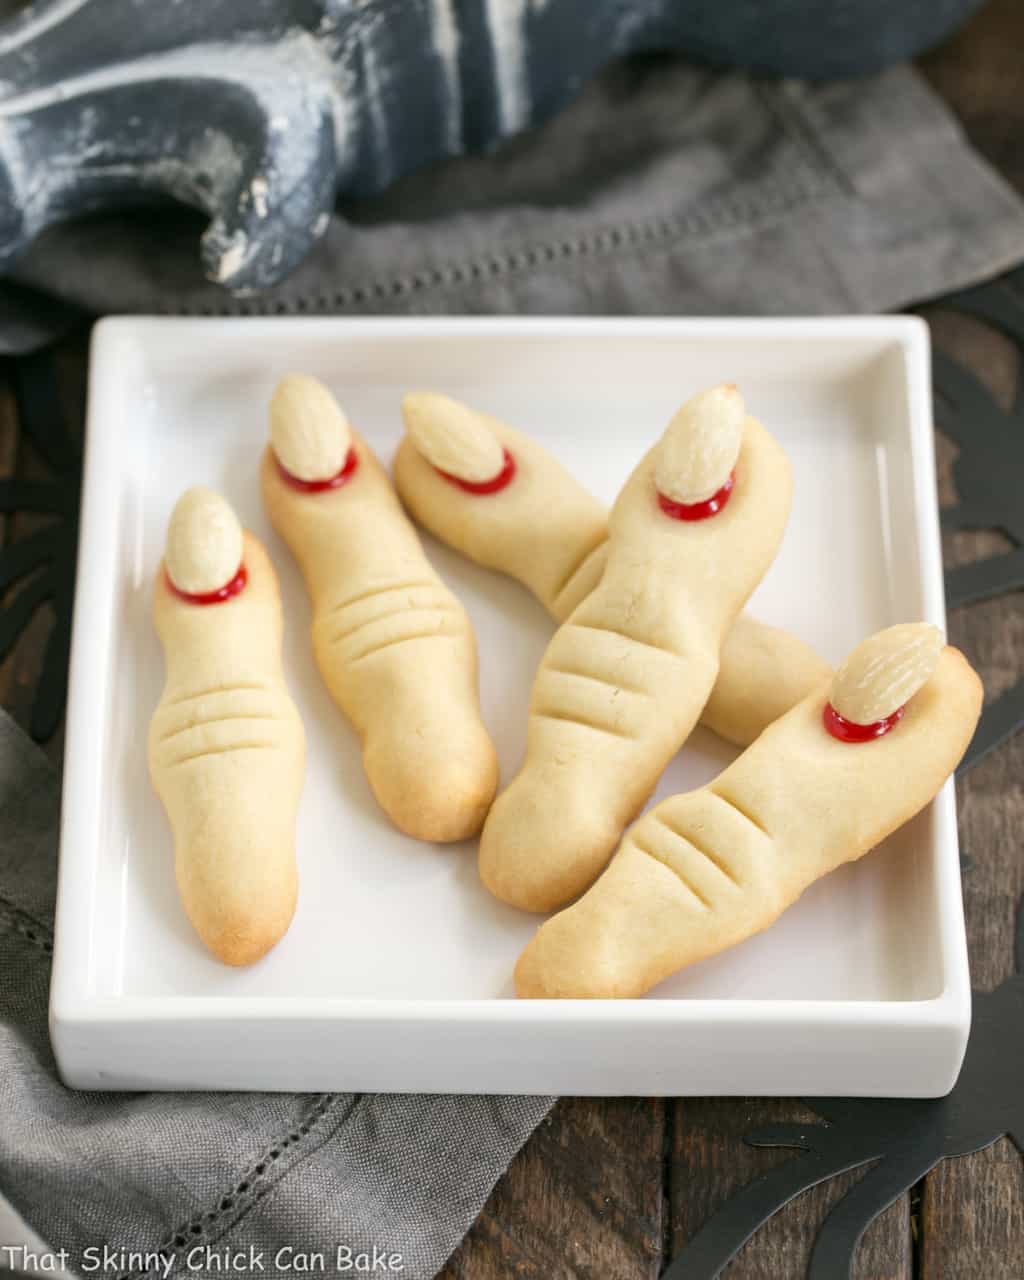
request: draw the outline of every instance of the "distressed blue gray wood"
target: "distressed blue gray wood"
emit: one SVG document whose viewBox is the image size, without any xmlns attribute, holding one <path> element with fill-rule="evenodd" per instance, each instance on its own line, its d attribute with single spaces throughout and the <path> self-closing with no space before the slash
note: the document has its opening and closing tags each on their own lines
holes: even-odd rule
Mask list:
<svg viewBox="0 0 1024 1280">
<path fill-rule="evenodd" d="M 200 246 L 208 277 L 238 292 L 270 285 L 288 273 L 326 228 L 335 195 L 364 196 L 379 191 L 399 176 L 448 156 L 485 148 L 560 110 L 598 69 L 621 53 L 681 48 L 713 61 L 788 73 L 848 73 L 870 70 L 935 40 L 979 0 L 937 0 L 894 7 L 889 0 L 570 0 L 38 0 L 0 24 L 0 269 L 48 224 L 91 210 L 170 197 L 198 208 L 211 219 Z"/>
</svg>

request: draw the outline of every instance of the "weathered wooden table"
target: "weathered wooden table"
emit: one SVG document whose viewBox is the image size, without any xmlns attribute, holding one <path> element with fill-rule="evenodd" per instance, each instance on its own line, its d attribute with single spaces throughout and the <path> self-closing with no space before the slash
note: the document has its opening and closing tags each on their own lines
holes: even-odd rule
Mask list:
<svg viewBox="0 0 1024 1280">
<path fill-rule="evenodd" d="M 745 1146 L 743 1133 L 769 1122 L 812 1117 L 796 1101 L 760 1099 L 562 1099 L 500 1180 L 476 1225 L 442 1273 L 446 1280 L 503 1280 L 515 1276 L 551 1280 L 653 1280 L 696 1229 L 743 1183 L 793 1152 Z M 858 1280 L 960 1280 L 1020 1280 L 1024 1275 L 1024 1160 L 1005 1138 L 986 1150 L 943 1163 L 879 1217 L 863 1239 L 853 1271 Z M 964 884 L 973 983 L 989 990 L 1011 974 L 1014 912 L 1024 886 L 1020 831 L 1024 828 L 1024 740 L 1023 734 L 988 757 L 959 784 L 961 840 L 969 858 Z M 1024 192 L 1024 83 L 1020 61 L 1024 43 L 1024 7 L 1016 0 L 995 0 L 957 37 L 922 61 L 923 71 L 960 116 L 975 144 Z M 827 1210 L 861 1175 L 841 1176 L 797 1198 L 762 1229 L 726 1271 L 731 1280 L 794 1280 L 804 1272 L 815 1234 Z M 955 611 L 949 617 L 950 638 L 977 664 L 991 698 L 1024 676 L 1024 602 L 1018 594 Z M 935 344 L 971 367 L 1004 405 L 1010 403 L 1022 374 L 1013 344 L 981 322 L 925 307 Z M 44 605 L 0 669 L 0 702 L 26 724 L 52 615 Z M 0 383 L 0 475 L 43 475 L 42 461 L 21 434 L 10 386 Z M 85 339 L 75 338 L 60 350 L 60 394 L 69 401 L 69 421 L 80 421 L 85 374 Z M 961 533 L 946 538 L 947 566 L 1008 549 L 997 534 Z M 48 517 L 17 515 L 0 528 L 3 541 L 21 538 Z M 937 440 L 943 501 L 952 501 L 951 444 Z M 59 763 L 64 737 L 59 729 L 46 750 Z"/>
</svg>

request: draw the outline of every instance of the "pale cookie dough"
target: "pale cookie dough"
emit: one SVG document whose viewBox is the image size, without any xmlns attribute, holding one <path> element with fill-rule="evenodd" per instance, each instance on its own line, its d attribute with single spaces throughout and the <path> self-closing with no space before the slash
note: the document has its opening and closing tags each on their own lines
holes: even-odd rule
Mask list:
<svg viewBox="0 0 1024 1280">
<path fill-rule="evenodd" d="M 528 910 L 545 911 L 562 905 L 588 887 L 604 868 L 625 827 L 647 800 L 666 765 L 692 731 L 717 676 L 720 644 L 740 609 L 770 565 L 783 534 L 790 503 L 790 470 L 783 451 L 756 419 L 744 416 L 731 498 L 717 516 L 691 523 L 670 518 L 660 508 L 654 479 L 663 441 L 646 454 L 627 482 L 611 513 L 608 563 L 600 583 L 555 634 L 538 668 L 531 699 L 525 764 L 490 812 L 482 833 L 478 865 L 484 884 L 500 899 Z M 687 427 L 685 407 L 666 433 L 669 438 Z"/>
<path fill-rule="evenodd" d="M 219 959 L 233 966 L 253 963 L 274 946 L 288 929 L 296 902 L 295 822 L 304 773 L 304 734 L 299 715 L 286 689 L 281 666 L 282 618 L 277 579 L 263 546 L 251 533 L 243 533 L 227 502 L 206 490 L 185 494 L 170 525 L 166 558 L 156 576 L 153 617 L 166 658 L 166 684 L 148 732 L 149 773 L 173 828 L 176 878 L 186 913 L 204 943 Z M 198 571 L 193 592 L 215 591 L 235 577 L 241 561 L 248 576 L 244 588 L 226 601 L 206 605 L 185 601 L 168 585 L 168 571 L 179 589 L 188 589 L 171 567 L 185 563 Z M 220 530 L 203 552 L 204 531 Z"/>
<path fill-rule="evenodd" d="M 403 413 L 409 433 L 402 440 L 394 464 L 395 486 L 414 519 L 440 539 L 484 567 L 505 573 L 524 584 L 556 620 L 561 623 L 598 584 L 607 560 L 607 510 L 559 462 L 532 438 L 495 419 L 435 393 L 417 392 L 403 399 Z M 730 742 L 744 746 L 830 674 L 829 667 L 803 640 L 742 613 L 728 633 L 721 651 L 719 674 L 700 721 Z M 473 460 L 471 480 L 488 477 L 497 463 L 493 442 L 510 451 L 517 470 L 507 489 L 481 497 L 463 491 L 440 475 L 435 467 L 451 472 L 469 455 Z M 443 454 L 431 437 L 443 439 Z"/>
<path fill-rule="evenodd" d="M 922 648 L 899 697 L 912 692 L 901 719 L 882 738 L 856 743 L 839 741 L 824 727 L 823 714 L 831 693 L 827 682 L 781 718 L 709 786 L 665 800 L 632 826 L 604 875 L 577 903 L 545 923 L 520 957 L 515 972 L 516 991 L 523 997 L 638 997 L 676 970 L 719 952 L 768 927 L 812 883 L 845 862 L 859 858 L 926 806 L 951 774 L 970 742 L 981 708 L 983 688 L 960 652 L 947 646 L 937 653 L 928 634 L 936 629 L 918 625 Z M 882 698 L 885 716 L 895 709 L 891 698 Z"/>
<path fill-rule="evenodd" d="M 263 498 L 271 520 L 300 564 L 313 605 L 312 641 L 319 669 L 332 698 L 353 724 L 362 741 L 364 768 L 378 802 L 399 830 L 425 841 L 448 842 L 467 838 L 478 833 L 497 787 L 498 769 L 495 750 L 481 719 L 475 639 L 465 610 L 432 567 L 381 466 L 361 436 L 349 429 L 357 465 L 341 487 L 316 493 L 300 492 L 283 477 L 273 449 L 267 448 L 260 467 Z M 337 430 L 334 415 L 323 414 L 324 430 Z"/>
</svg>

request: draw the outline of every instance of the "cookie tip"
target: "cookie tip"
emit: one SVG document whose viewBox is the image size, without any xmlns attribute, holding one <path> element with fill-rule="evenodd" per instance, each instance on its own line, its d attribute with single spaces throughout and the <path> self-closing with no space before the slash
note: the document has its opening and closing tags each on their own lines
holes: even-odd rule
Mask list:
<svg viewBox="0 0 1024 1280">
<path fill-rule="evenodd" d="M 192 486 L 180 496 L 171 514 L 165 541 L 165 563 L 168 576 L 173 586 L 183 594 L 198 595 L 219 590 L 236 576 L 242 563 L 244 544 L 242 527 L 232 506 L 221 494 L 205 486 Z"/>
<path fill-rule="evenodd" d="M 839 715 L 851 723 L 865 725 L 881 722 L 894 715 L 918 693 L 932 676 L 945 643 L 942 631 L 930 622 L 898 624 L 877 632 L 860 643 L 848 656 L 837 671 L 833 681 L 830 702 Z"/>
<path fill-rule="evenodd" d="M 485 483 L 500 474 L 505 463 L 504 451 L 500 440 L 485 416 L 459 401 L 440 393 L 429 391 L 414 391 L 406 394 L 402 401 L 402 414 L 408 435 L 418 452 L 437 470 L 444 474 L 469 483 Z"/>
<path fill-rule="evenodd" d="M 315 482 L 328 479 L 341 471 L 352 445 L 352 433 L 348 418 L 328 388 L 316 379 L 306 374 L 290 373 L 278 382 L 270 401 L 269 420 L 271 446 L 279 463 L 289 474 L 302 481 Z"/>
<path fill-rule="evenodd" d="M 743 398 L 736 385 L 723 383 L 691 398 L 676 413 L 665 432 L 657 451 L 655 477 L 659 493 L 672 502 L 689 505 L 707 501 L 726 484 L 735 467 L 740 451 L 746 414 Z"/>
</svg>

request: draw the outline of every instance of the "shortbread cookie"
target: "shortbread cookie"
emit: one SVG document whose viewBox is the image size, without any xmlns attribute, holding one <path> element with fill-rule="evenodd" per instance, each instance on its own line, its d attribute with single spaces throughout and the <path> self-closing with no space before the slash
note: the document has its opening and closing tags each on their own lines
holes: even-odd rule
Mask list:
<svg viewBox="0 0 1024 1280">
<path fill-rule="evenodd" d="M 485 885 L 503 901 L 537 912 L 560 906 L 588 887 L 605 866 L 625 827 L 646 801 L 666 765 L 692 731 L 717 677 L 721 644 L 743 604 L 770 565 L 783 533 L 790 502 L 790 473 L 785 454 L 764 428 L 747 414 L 735 387 L 719 387 L 686 403 L 629 478 L 611 513 L 608 561 L 600 582 L 557 631 L 539 666 L 531 697 L 526 759 L 519 774 L 494 805 L 482 832 L 478 865 Z M 709 419 L 731 447 L 708 446 Z"/>
<path fill-rule="evenodd" d="M 259 959 L 285 934 L 296 902 L 295 822 L 304 773 L 304 734 L 299 715 L 285 685 L 281 667 L 282 615 L 276 574 L 259 540 L 241 528 L 228 502 L 208 489 L 187 490 L 174 509 L 155 589 L 154 619 L 166 658 L 166 684 L 149 730 L 148 757 L 151 777 L 174 831 L 176 880 L 189 919 L 208 948 L 227 964 L 244 965 Z"/>
<path fill-rule="evenodd" d="M 396 488 L 415 519 L 443 541 L 485 567 L 506 573 L 524 584 L 560 623 L 599 583 L 607 558 L 607 510 L 551 455 L 527 435 L 443 395 L 425 392 L 406 395 L 402 407 L 408 433 L 399 447 L 394 466 Z M 719 675 L 701 715 L 701 722 L 732 743 L 744 746 L 830 674 L 827 664 L 799 638 L 741 613 L 721 649 Z M 480 484 L 505 472 L 505 483 L 494 489 Z"/>
<path fill-rule="evenodd" d="M 312 641 L 319 669 L 330 694 L 361 736 L 365 771 L 378 802 L 400 830 L 426 841 L 457 841 L 477 833 L 493 798 L 498 778 L 496 753 L 480 716 L 475 639 L 465 610 L 432 568 L 376 457 L 349 424 L 326 388 L 310 378 L 292 374 L 281 382 L 271 404 L 272 443 L 261 462 L 262 497 L 271 519 L 301 567 L 313 605 Z"/>
<path fill-rule="evenodd" d="M 632 826 L 604 875 L 577 903 L 544 924 L 519 959 L 515 973 L 517 993 L 529 997 L 638 997 L 674 971 L 719 952 L 768 927 L 812 883 L 845 862 L 861 857 L 927 805 L 952 773 L 971 740 L 983 701 L 981 683 L 960 652 L 943 644 L 937 628 L 918 624 L 891 628 L 872 637 L 852 653 L 830 689 L 827 682 L 781 718 L 709 786 L 665 800 Z M 866 723 L 851 716 L 874 717 Z"/>
</svg>

